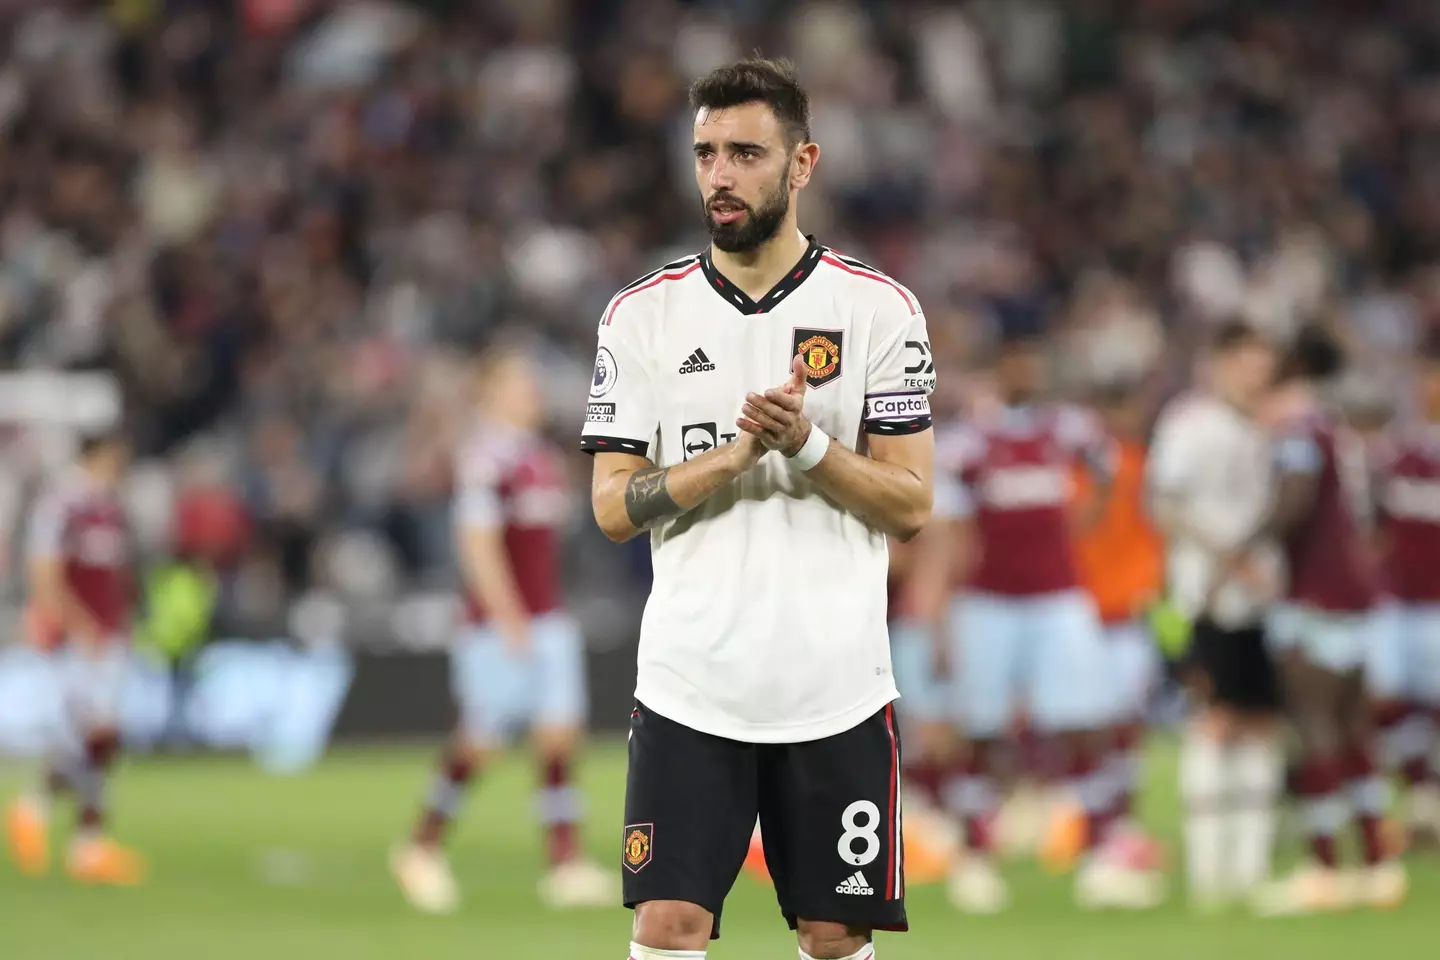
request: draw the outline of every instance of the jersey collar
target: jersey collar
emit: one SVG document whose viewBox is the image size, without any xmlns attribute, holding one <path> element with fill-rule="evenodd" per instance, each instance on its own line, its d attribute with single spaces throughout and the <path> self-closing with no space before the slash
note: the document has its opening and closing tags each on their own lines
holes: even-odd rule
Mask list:
<svg viewBox="0 0 1440 960">
<path fill-rule="evenodd" d="M 795 267 L 788 272 L 785 277 L 758 300 L 754 300 L 717 271 L 711 259 L 711 252 L 708 247 L 700 256 L 701 269 L 707 281 L 713 290 L 743 315 L 755 315 L 768 312 L 809 277 L 818 265 L 825 250 L 812 235 L 807 235 L 809 246 Z"/>
</svg>

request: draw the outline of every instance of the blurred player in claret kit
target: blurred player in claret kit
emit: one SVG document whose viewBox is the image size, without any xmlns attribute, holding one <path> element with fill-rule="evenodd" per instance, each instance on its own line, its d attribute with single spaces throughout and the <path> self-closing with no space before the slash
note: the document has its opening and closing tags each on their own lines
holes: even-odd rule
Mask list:
<svg viewBox="0 0 1440 960">
<path fill-rule="evenodd" d="M 1278 538 L 1287 553 L 1288 586 L 1270 621 L 1282 686 L 1301 752 L 1296 781 L 1313 860 L 1262 891 L 1255 904 L 1261 912 L 1283 914 L 1330 910 L 1353 901 L 1381 907 L 1396 906 L 1407 894 L 1404 866 L 1389 856 L 1381 830 L 1389 793 L 1374 761 L 1363 667 L 1367 657 L 1380 584 L 1364 526 L 1371 507 L 1369 467 L 1361 439 L 1340 421 L 1331 388 L 1345 361 L 1337 342 L 1316 327 L 1300 332 L 1282 369 L 1282 378 L 1273 401 L 1277 408 L 1275 455 L 1278 486 L 1273 506 L 1235 556 L 1254 543 Z M 1352 878 L 1338 871 L 1336 835 L 1352 819 L 1359 826 L 1362 866 Z"/>
<path fill-rule="evenodd" d="M 594 454 L 592 505 L 599 526 L 615 542 L 650 533 L 654 578 L 641 629 L 620 861 L 626 904 L 634 908 L 631 960 L 699 960 L 720 928 L 722 906 L 746 856 L 757 817 L 781 912 L 798 935 L 801 958 L 871 960 L 873 931 L 906 929 L 900 811 L 901 757 L 886 618 L 887 536 L 911 539 L 930 518 L 933 450 L 928 397 L 935 383 L 923 313 L 911 292 L 879 271 L 829 249 L 798 229 L 796 203 L 816 168 L 821 149 L 810 140 L 808 99 L 788 63 L 752 59 L 718 69 L 691 86 L 695 172 L 710 248 L 673 263 L 619 291 L 603 314 L 581 448 Z"/>
<path fill-rule="evenodd" d="M 392 852 L 392 869 L 409 902 L 425 912 L 448 912 L 458 905 L 458 890 L 442 848 L 445 836 L 468 786 L 495 752 L 520 730 L 528 730 L 542 768 L 536 806 L 547 836 L 548 871 L 540 883 L 541 900 L 554 908 L 613 905 L 619 889 L 612 874 L 584 858 L 579 841 L 580 799 L 572 779 L 572 762 L 587 713 L 582 632 L 561 606 L 558 576 L 560 529 L 570 509 L 562 452 L 540 433 L 545 414 L 543 388 L 531 355 L 517 346 L 500 346 L 484 354 L 477 367 L 477 426 L 456 457 L 455 544 L 466 589 L 467 622 L 452 653 L 452 679 L 462 718 L 441 760 L 441 769 L 409 841 Z"/>
<path fill-rule="evenodd" d="M 908 729 L 904 766 L 907 841 L 913 853 L 922 837 L 925 846 L 944 856 L 957 847 L 960 834 L 949 811 L 948 785 L 960 750 L 949 698 L 949 643 L 946 621 L 956 586 L 967 580 L 974 557 L 961 552 L 974 547 L 974 538 L 956 539 L 951 522 L 963 505 L 954 502 L 955 485 L 940 483 L 936 485 L 931 522 L 912 542 L 891 544 L 890 621 L 895 678 L 902 697 L 899 709 Z M 955 422 L 984 401 L 972 396 L 954 397 L 950 404 Z M 937 435 L 950 429 L 940 423 Z M 907 867 L 915 866 L 913 855 Z"/>
<path fill-rule="evenodd" d="M 943 651 L 937 644 L 949 595 L 948 587 L 924 575 L 923 566 L 930 552 L 925 541 L 930 537 L 947 535 L 943 524 L 932 523 L 911 543 L 892 540 L 889 603 L 889 618 L 896 685 L 901 692 L 900 714 L 907 727 L 908 740 L 902 770 L 907 880 L 916 884 L 944 880 L 960 835 L 948 813 L 944 790 L 957 748 L 955 732 L 946 715 Z M 945 506 L 936 502 L 933 517 L 945 516 Z"/>
<path fill-rule="evenodd" d="M 30 522 L 28 557 L 31 595 L 28 616 L 32 637 L 48 653 L 57 678 L 68 728 L 58 732 L 43 785 L 12 803 L 5 817 L 10 852 L 21 872 L 36 877 L 48 871 L 51 801 L 63 793 L 73 794 L 79 806 L 78 825 L 68 852 L 67 867 L 74 880 L 94 884 L 131 885 L 142 881 L 146 869 L 140 856 L 107 836 L 105 794 L 109 772 L 120 747 L 119 714 L 127 670 L 136 588 L 129 526 L 117 491 L 128 466 L 128 445 L 119 433 L 104 433 L 82 439 L 79 464 L 39 498 Z"/>
<path fill-rule="evenodd" d="M 1047 359 L 1041 338 L 1030 330 L 1015 330 L 1002 343 L 995 372 L 1002 406 L 944 434 L 937 443 L 937 503 L 949 504 L 952 549 L 975 559 L 950 616 L 950 710 L 967 742 L 967 760 L 947 792 L 962 819 L 967 851 L 951 877 L 950 896 L 957 909 L 990 913 L 1006 907 L 1009 890 L 992 862 L 991 828 L 998 808 L 997 761 L 999 746 L 1023 702 L 1029 723 L 1040 736 L 1053 739 L 1063 754 L 1063 778 L 1084 811 L 1087 854 L 1077 876 L 1076 896 L 1084 905 L 1140 908 L 1155 904 L 1162 894 L 1158 874 L 1110 854 L 1105 841 L 1117 801 L 1105 766 L 1106 730 L 1113 718 L 1108 662 L 1093 601 L 1080 585 L 1072 533 L 1072 470 L 1077 460 L 1088 466 L 1097 488 L 1086 523 L 1107 507 L 1114 449 L 1096 418 L 1077 408 L 1045 401 Z M 936 555 L 924 564 L 942 577 L 952 566 Z"/>
<path fill-rule="evenodd" d="M 1398 424 L 1386 433 L 1376 459 L 1376 497 L 1385 584 L 1391 599 L 1379 624 L 1366 677 L 1373 697 L 1381 750 L 1388 769 L 1399 772 L 1407 789 L 1404 806 L 1411 839 L 1432 847 L 1440 842 L 1440 700 L 1440 336 L 1432 335 L 1423 346 L 1418 364 L 1417 419 Z"/>
</svg>

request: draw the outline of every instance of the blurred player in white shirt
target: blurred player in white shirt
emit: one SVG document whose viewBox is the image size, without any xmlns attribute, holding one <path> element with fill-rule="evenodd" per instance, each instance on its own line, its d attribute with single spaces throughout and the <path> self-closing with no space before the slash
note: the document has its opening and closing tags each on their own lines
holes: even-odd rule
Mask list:
<svg viewBox="0 0 1440 960">
<path fill-rule="evenodd" d="M 1263 622 L 1279 587 L 1280 559 L 1274 542 L 1235 553 L 1269 508 L 1274 488 L 1271 442 L 1259 418 L 1268 397 L 1275 366 L 1275 349 L 1261 334 L 1238 321 L 1217 330 L 1208 360 L 1207 387 L 1172 401 L 1161 414 L 1151 446 L 1147 482 L 1157 525 L 1166 539 L 1170 598 L 1193 624 L 1188 668 L 1198 704 L 1182 745 L 1180 776 L 1190 894 L 1197 905 L 1206 909 L 1253 893 L 1268 876 L 1283 762 L 1278 735 L 1279 692 Z"/>
<path fill-rule="evenodd" d="M 540 883 L 541 898 L 552 907 L 613 905 L 619 892 L 612 875 L 584 857 L 579 838 L 580 800 L 570 769 L 587 713 L 582 631 L 561 606 L 558 564 L 560 530 L 571 508 L 562 452 L 543 436 L 544 397 L 532 357 L 517 347 L 498 347 L 483 356 L 478 369 L 477 426 L 456 457 L 455 531 L 465 590 L 467 623 L 452 654 L 452 681 L 462 720 L 443 756 L 441 771 L 410 840 L 392 854 L 392 868 L 408 900 L 425 912 L 448 912 L 458 905 L 458 890 L 443 852 L 443 840 L 469 782 L 513 735 L 527 729 L 540 760 L 542 778 L 536 804 L 547 838 L 548 871 Z"/>
</svg>

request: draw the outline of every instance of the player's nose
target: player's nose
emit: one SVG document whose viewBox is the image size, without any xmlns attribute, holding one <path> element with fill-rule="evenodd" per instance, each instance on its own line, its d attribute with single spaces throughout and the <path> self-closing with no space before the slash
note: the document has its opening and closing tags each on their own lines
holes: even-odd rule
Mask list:
<svg viewBox="0 0 1440 960">
<path fill-rule="evenodd" d="M 732 168 L 728 159 L 722 156 L 716 158 L 709 168 L 708 182 L 713 191 L 730 190 L 735 186 L 735 180 L 732 174 Z"/>
</svg>

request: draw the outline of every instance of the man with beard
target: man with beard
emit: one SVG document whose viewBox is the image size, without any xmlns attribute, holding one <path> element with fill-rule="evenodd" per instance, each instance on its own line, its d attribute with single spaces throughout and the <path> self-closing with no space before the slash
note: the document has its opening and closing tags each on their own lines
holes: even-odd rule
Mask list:
<svg viewBox="0 0 1440 960">
<path fill-rule="evenodd" d="M 722 904 L 744 861 L 757 817 L 781 910 L 798 934 L 801 958 L 873 959 L 872 931 L 905 929 L 899 735 L 886 620 L 887 536 L 910 540 L 930 518 L 933 447 L 928 397 L 935 381 L 923 314 L 913 294 L 892 279 L 800 233 L 795 200 L 813 174 L 821 150 L 810 140 L 808 99 L 788 63 L 751 60 L 720 68 L 693 85 L 695 172 L 711 246 L 619 291 L 603 314 L 581 448 L 594 454 L 592 505 L 598 524 L 616 542 L 650 532 L 655 576 L 641 629 L 621 856 L 625 903 L 635 909 L 630 958 L 699 960 L 718 931 Z"/>
</svg>

